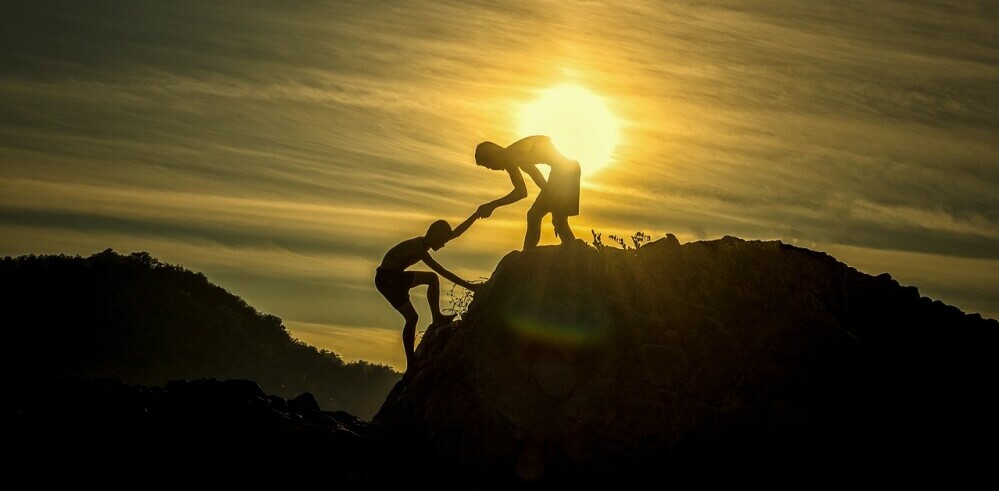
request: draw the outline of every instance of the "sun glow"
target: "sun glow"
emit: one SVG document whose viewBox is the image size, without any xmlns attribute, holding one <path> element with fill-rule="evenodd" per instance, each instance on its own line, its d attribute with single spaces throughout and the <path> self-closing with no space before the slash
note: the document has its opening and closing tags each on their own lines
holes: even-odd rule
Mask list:
<svg viewBox="0 0 999 491">
<path fill-rule="evenodd" d="M 540 134 L 550 136 L 557 149 L 565 156 L 579 161 L 584 178 L 611 163 L 614 148 L 618 141 L 618 120 L 610 110 L 604 98 L 580 86 L 574 85 L 561 85 L 542 90 L 537 98 L 523 106 L 520 116 L 520 136 Z"/>
</svg>

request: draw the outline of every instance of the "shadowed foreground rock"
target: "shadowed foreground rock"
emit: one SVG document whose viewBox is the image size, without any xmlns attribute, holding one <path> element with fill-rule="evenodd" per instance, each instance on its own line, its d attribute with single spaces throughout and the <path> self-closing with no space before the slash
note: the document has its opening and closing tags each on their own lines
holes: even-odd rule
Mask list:
<svg viewBox="0 0 999 491">
<path fill-rule="evenodd" d="M 990 455 L 977 452 L 976 440 L 994 441 L 997 431 L 993 396 L 999 323 L 920 297 L 916 288 L 901 286 L 888 275 L 864 275 L 824 254 L 773 242 L 748 242 L 733 238 L 681 245 L 671 236 L 636 250 L 596 249 L 577 244 L 506 255 L 461 322 L 426 333 L 418 350 L 419 365 L 398 383 L 374 420 L 381 444 L 414 462 L 421 472 L 483 482 L 612 485 L 648 474 L 657 477 L 727 478 L 779 476 L 914 476 L 913 469 L 931 473 L 980 473 L 990 465 Z"/>
<path fill-rule="evenodd" d="M 14 476 L 26 472 L 36 478 L 42 469 L 52 469 L 57 479 L 83 477 L 101 476 L 99 483 L 118 483 L 130 475 L 162 476 L 171 478 L 209 476 L 243 480 L 252 476 L 321 477 L 327 484 L 356 485 L 368 482 L 372 454 L 365 440 L 368 424 L 344 412 L 321 411 L 313 396 L 307 392 L 290 401 L 264 393 L 256 383 L 246 380 L 220 380 L 170 381 L 163 387 L 132 386 L 113 380 L 62 379 L 31 383 L 8 395 L 5 442 Z"/>
</svg>

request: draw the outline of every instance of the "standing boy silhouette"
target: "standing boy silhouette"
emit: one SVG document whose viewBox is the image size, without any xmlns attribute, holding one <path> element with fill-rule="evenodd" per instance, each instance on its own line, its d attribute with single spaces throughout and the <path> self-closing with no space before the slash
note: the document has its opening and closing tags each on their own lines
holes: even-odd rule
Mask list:
<svg viewBox="0 0 999 491">
<path fill-rule="evenodd" d="M 555 233 L 563 244 L 575 242 L 575 237 L 568 223 L 568 218 L 579 214 L 581 168 L 578 162 L 560 154 L 548 136 L 537 135 L 524 138 L 504 148 L 490 141 L 480 143 L 475 149 L 475 158 L 477 165 L 493 170 L 507 171 L 514 190 L 502 197 L 480 206 L 477 215 L 487 219 L 496 208 L 508 205 L 527 197 L 528 193 L 522 173 L 527 173 L 541 190 L 527 214 L 527 227 L 523 246 L 525 250 L 538 246 L 541 234 L 541 221 L 550 212 Z M 538 164 L 547 164 L 551 170 L 547 181 L 537 167 Z"/>
<path fill-rule="evenodd" d="M 433 317 L 429 328 L 446 324 L 452 321 L 455 315 L 445 315 L 441 313 L 439 304 L 440 290 L 438 274 L 459 285 L 474 292 L 477 287 L 455 275 L 442 266 L 430 256 L 429 249 L 438 250 L 451 240 L 461 235 L 478 217 L 477 212 L 464 221 L 454 231 L 445 220 L 439 220 L 432 223 L 424 236 L 412 238 L 399 243 L 388 251 L 376 271 L 375 280 L 376 288 L 405 319 L 405 324 L 402 335 L 407 361 L 407 371 L 413 366 L 415 359 L 414 349 L 415 341 L 415 330 L 419 317 L 409 297 L 409 290 L 420 285 L 428 285 L 427 298 Z M 436 273 L 420 271 L 409 271 L 405 269 L 419 262 L 423 262 Z"/>
</svg>

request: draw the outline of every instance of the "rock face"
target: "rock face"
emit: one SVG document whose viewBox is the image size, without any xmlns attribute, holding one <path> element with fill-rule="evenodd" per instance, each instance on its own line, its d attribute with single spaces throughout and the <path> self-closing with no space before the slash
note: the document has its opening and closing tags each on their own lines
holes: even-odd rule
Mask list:
<svg viewBox="0 0 999 491">
<path fill-rule="evenodd" d="M 916 288 L 901 286 L 888 275 L 868 276 L 820 253 L 773 242 L 748 242 L 733 238 L 681 245 L 671 236 L 635 250 L 595 249 L 580 243 L 507 254 L 460 322 L 425 333 L 417 351 L 419 363 L 397 384 L 373 422 L 382 443 L 424 458 L 418 466 L 446 465 L 497 482 L 581 483 L 600 486 L 665 473 L 692 476 L 720 470 L 764 475 L 886 473 L 930 464 L 936 469 L 970 468 L 987 462 L 968 442 L 997 436 L 993 397 L 999 323 L 921 297 Z"/>
</svg>

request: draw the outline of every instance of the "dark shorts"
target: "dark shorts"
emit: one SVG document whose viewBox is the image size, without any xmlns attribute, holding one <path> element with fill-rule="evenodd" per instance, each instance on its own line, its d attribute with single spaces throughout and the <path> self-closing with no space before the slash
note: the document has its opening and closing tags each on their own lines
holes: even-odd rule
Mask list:
<svg viewBox="0 0 999 491">
<path fill-rule="evenodd" d="M 410 300 L 409 291 L 412 287 L 415 275 L 412 271 L 397 271 L 378 268 L 376 271 L 375 282 L 376 289 L 385 297 L 394 308 L 398 308 Z"/>
<path fill-rule="evenodd" d="M 580 168 L 577 162 L 573 161 L 559 167 L 553 167 L 549 177 L 548 184 L 539 194 L 532 208 L 536 211 L 551 212 L 554 216 L 575 216 L 579 214 L 580 187 Z"/>
</svg>

